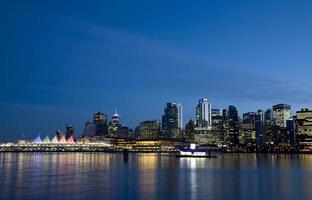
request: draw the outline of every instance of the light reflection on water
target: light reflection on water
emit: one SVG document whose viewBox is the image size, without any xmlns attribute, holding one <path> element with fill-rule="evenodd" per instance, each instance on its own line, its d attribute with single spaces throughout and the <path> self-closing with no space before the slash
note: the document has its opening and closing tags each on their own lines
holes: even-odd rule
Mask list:
<svg viewBox="0 0 312 200">
<path fill-rule="evenodd" d="M 312 199 L 312 155 L 283 155 L 227 154 L 221 155 L 216 159 L 190 158 L 176 158 L 170 155 L 150 154 L 129 154 L 129 163 L 123 163 L 123 154 L 103 153 L 0 153 L 0 199 L 118 199 L 222 199 Z"/>
</svg>

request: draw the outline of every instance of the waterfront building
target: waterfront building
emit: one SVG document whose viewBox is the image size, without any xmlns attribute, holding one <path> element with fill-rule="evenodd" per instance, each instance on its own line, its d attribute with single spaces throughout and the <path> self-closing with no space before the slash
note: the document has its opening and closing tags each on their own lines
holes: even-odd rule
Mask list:
<svg viewBox="0 0 312 200">
<path fill-rule="evenodd" d="M 160 137 L 160 124 L 158 120 L 153 120 L 149 121 L 144 121 L 139 124 L 138 131 L 138 138 L 141 139 L 156 139 Z"/>
<path fill-rule="evenodd" d="M 286 128 L 286 121 L 289 119 L 291 119 L 291 106 L 286 104 L 277 104 L 279 105 L 274 105 L 273 107 L 274 119 L 275 125 L 281 128 Z"/>
<path fill-rule="evenodd" d="M 119 138 L 128 138 L 129 136 L 129 131 L 130 131 L 129 127 L 123 126 L 121 125 L 120 127 L 119 125 L 116 131 L 116 137 Z"/>
<path fill-rule="evenodd" d="M 310 110 L 306 108 L 305 108 L 298 111 L 296 113 L 296 117 L 298 124 L 298 131 L 299 143 L 302 145 L 312 145 L 312 110 Z"/>
<path fill-rule="evenodd" d="M 239 121 L 238 112 L 235 106 L 231 105 L 230 104 L 228 111 L 228 121 L 229 135 L 229 139 L 228 144 L 231 146 L 235 146 L 239 144 Z"/>
<path fill-rule="evenodd" d="M 265 115 L 263 111 L 262 110 L 258 110 L 255 116 L 255 125 L 256 139 L 256 143 L 258 147 L 263 147 L 265 146 L 267 141 L 266 142 L 267 137 L 265 129 Z"/>
<path fill-rule="evenodd" d="M 202 128 L 206 128 L 207 130 L 211 130 L 212 122 L 212 114 L 211 103 L 208 99 L 204 98 L 200 98 L 198 104 L 196 108 L 196 127 Z"/>
<path fill-rule="evenodd" d="M 183 123 L 180 121 L 183 119 L 182 116 L 182 105 L 179 103 L 172 102 L 168 102 L 165 107 L 164 110 L 164 114 L 162 117 L 162 125 L 163 137 L 166 138 L 181 138 L 181 135 L 182 127 L 180 127 Z"/>
</svg>

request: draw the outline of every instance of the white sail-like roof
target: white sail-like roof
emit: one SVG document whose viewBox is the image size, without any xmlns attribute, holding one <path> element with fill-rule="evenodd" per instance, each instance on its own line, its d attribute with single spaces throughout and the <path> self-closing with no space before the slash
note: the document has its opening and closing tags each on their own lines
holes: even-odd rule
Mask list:
<svg viewBox="0 0 312 200">
<path fill-rule="evenodd" d="M 59 141 L 59 143 L 66 143 L 66 140 L 64 134 Z"/>
<path fill-rule="evenodd" d="M 75 143 L 73 136 L 70 136 L 69 139 L 68 137 L 66 142 L 71 144 Z"/>
<path fill-rule="evenodd" d="M 42 141 L 40 135 L 40 133 L 35 139 L 33 142 L 38 144 L 42 143 Z"/>
<path fill-rule="evenodd" d="M 51 141 L 51 143 L 59 143 L 59 142 L 56 135 L 55 135 Z"/>
</svg>

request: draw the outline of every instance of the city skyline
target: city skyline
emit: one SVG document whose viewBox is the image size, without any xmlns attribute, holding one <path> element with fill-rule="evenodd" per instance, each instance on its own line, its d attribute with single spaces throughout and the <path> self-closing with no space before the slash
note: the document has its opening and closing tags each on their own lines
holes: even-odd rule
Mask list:
<svg viewBox="0 0 312 200">
<path fill-rule="evenodd" d="M 87 125 L 98 123 L 99 119 L 104 120 L 106 124 L 109 122 L 114 124 L 117 116 L 118 120 L 117 124 L 124 126 L 134 131 L 141 123 L 147 122 L 155 120 L 162 122 L 161 125 L 164 123 L 162 119 L 164 115 L 154 118 L 144 119 L 133 126 L 133 127 L 128 124 L 123 123 L 122 119 L 120 119 L 120 115 L 117 113 L 117 109 L 115 107 L 113 115 L 109 115 L 105 112 L 94 112 L 93 116 L 93 120 L 89 116 L 89 119 L 83 123 L 84 128 L 80 130 L 76 128 L 78 126 L 70 123 L 64 123 L 61 127 L 57 127 L 54 131 L 48 133 L 39 131 L 27 134 L 23 133 L 22 135 L 16 135 L 16 138 L 7 138 L 7 141 L 13 139 L 20 139 L 25 137 L 29 139 L 35 135 L 33 134 L 40 134 L 48 136 L 52 136 L 55 135 L 55 132 L 61 131 L 65 131 L 67 136 L 68 132 L 68 128 L 75 129 L 76 137 L 85 136 L 93 136 L 84 131 L 90 131 L 90 127 L 86 129 Z M 177 128 L 184 131 L 186 125 L 189 120 L 193 120 L 195 127 L 197 123 L 196 119 L 198 116 L 198 106 L 203 103 L 207 102 L 212 116 L 212 110 L 219 110 L 219 116 L 225 115 L 221 112 L 226 110 L 226 111 L 231 113 L 230 109 L 234 108 L 236 110 L 239 121 L 239 123 L 244 123 L 245 115 L 253 114 L 256 118 L 255 119 L 257 125 L 257 116 L 260 111 L 264 117 L 264 112 L 262 108 L 258 108 L 252 111 L 246 112 L 240 112 L 239 108 L 238 108 L 233 105 L 228 105 L 227 107 L 219 108 L 215 108 L 212 102 L 206 98 L 201 97 L 199 100 L 197 106 L 194 106 L 193 113 L 193 117 L 189 119 L 184 119 L 183 112 L 184 114 L 183 105 L 181 102 L 167 102 L 163 108 L 165 108 L 169 105 L 173 105 L 176 106 L 178 114 L 176 120 L 177 120 L 176 124 Z M 292 110 L 291 105 L 285 104 L 277 104 L 270 107 L 264 108 L 267 112 L 269 109 L 272 113 L 272 116 L 278 126 L 286 128 L 286 121 L 296 116 L 296 114 L 302 112 L 302 110 L 310 111 L 310 108 L 302 107 L 298 110 Z M 281 120 L 284 122 L 280 122 L 279 118 L 284 117 L 284 113 L 278 114 L 274 111 L 277 109 L 284 108 L 289 109 L 289 113 Z M 211 127 L 204 125 L 198 124 L 198 127 L 205 128 L 211 130 Z M 103 136 L 109 136 L 107 131 Z M 184 126 L 180 127 L 181 122 Z M 64 130 L 61 128 L 65 126 Z M 183 121 L 180 122 L 183 118 Z M 98 134 L 92 135 L 94 136 Z"/>
<path fill-rule="evenodd" d="M 224 108 L 230 105 L 236 105 L 240 114 L 267 108 L 280 103 L 290 104 L 294 110 L 312 107 L 312 95 L 310 74 L 312 73 L 310 55 L 312 44 L 310 37 L 312 33 L 311 24 L 311 2 L 249 2 L 207 1 L 195 3 L 177 1 L 169 2 L 110 2 L 96 1 L 92 4 L 86 4 L 83 0 L 72 3 L 60 1 L 46 2 L 29 1 L 16 3 L 7 1 L 2 3 L 0 17 L 2 23 L 0 55 L 0 88 L 1 92 L 0 105 L 0 141 L 40 132 L 51 133 L 69 123 L 74 124 L 77 132 L 82 132 L 85 123 L 94 112 L 100 111 L 110 115 L 118 108 L 123 122 L 133 128 L 140 122 L 149 119 L 159 119 L 162 114 L 163 105 L 169 100 L 183 103 L 184 123 L 193 118 L 195 102 L 202 96 L 209 97 L 213 104 L 213 108 Z"/>
</svg>

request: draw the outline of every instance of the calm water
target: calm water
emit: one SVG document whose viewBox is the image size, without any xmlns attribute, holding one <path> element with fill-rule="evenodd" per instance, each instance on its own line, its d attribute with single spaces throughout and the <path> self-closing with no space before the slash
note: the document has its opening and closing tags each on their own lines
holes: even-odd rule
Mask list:
<svg viewBox="0 0 312 200">
<path fill-rule="evenodd" d="M 240 154 L 232 154 L 220 155 L 218 159 L 188 158 L 182 158 L 178 159 L 173 156 L 154 154 L 129 154 L 129 163 L 123 163 L 123 154 L 93 153 L 0 153 L 0 199 L 121 199 L 225 199 L 312 199 L 312 155 L 303 155 L 299 157 L 288 155 L 281 155 L 277 157 L 270 155 Z"/>
</svg>

